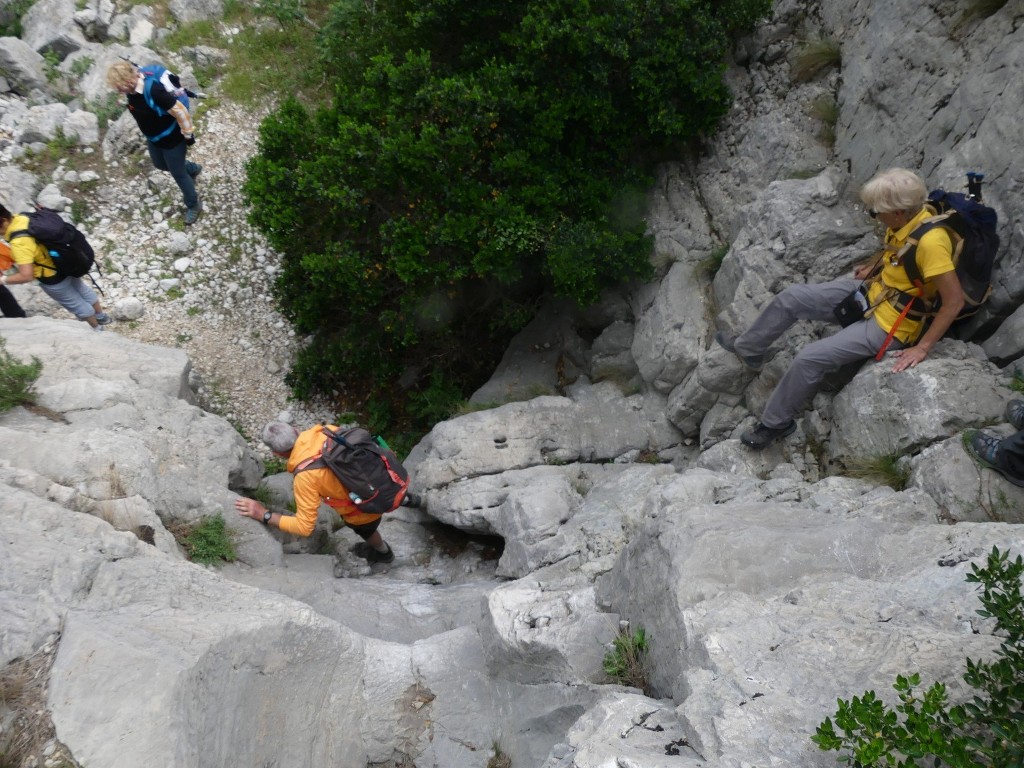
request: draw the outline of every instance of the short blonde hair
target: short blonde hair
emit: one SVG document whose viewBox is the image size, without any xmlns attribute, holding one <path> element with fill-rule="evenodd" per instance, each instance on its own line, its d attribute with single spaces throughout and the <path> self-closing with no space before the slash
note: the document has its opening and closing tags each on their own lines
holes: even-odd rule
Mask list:
<svg viewBox="0 0 1024 768">
<path fill-rule="evenodd" d="M 879 213 L 887 213 L 897 211 L 907 211 L 915 213 L 924 206 L 928 193 L 927 188 L 922 178 L 912 171 L 902 168 L 892 168 L 878 173 L 863 186 L 860 192 L 861 199 L 869 209 Z"/>
<path fill-rule="evenodd" d="M 120 60 L 111 64 L 106 73 L 106 80 L 108 85 L 115 90 L 132 86 L 137 82 L 139 71 L 135 65 L 128 61 L 124 60 Z"/>
</svg>

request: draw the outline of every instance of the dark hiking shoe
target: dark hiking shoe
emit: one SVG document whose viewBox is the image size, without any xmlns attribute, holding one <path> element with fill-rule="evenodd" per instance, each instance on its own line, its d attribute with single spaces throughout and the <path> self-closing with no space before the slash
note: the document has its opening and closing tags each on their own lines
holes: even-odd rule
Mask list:
<svg viewBox="0 0 1024 768">
<path fill-rule="evenodd" d="M 407 507 L 413 507 L 418 508 L 422 506 L 422 498 L 417 494 L 411 492 L 407 492 L 401 502 L 400 506 Z"/>
<path fill-rule="evenodd" d="M 1013 425 L 1015 429 L 1019 430 L 1024 429 L 1024 400 L 1017 399 L 1009 402 L 1006 408 L 1005 417 L 1009 423 Z"/>
<path fill-rule="evenodd" d="M 966 452 L 979 464 L 1002 474 L 1008 482 L 1020 487 L 1024 487 L 1024 477 L 1019 477 L 1011 474 L 997 464 L 997 458 L 998 450 L 1002 440 L 998 438 L 979 431 L 967 431 L 964 436 L 964 447 Z"/>
<path fill-rule="evenodd" d="M 758 422 L 753 430 L 742 434 L 741 441 L 744 445 L 756 450 L 762 450 L 778 439 L 790 435 L 795 431 L 796 427 L 795 421 L 790 421 L 789 424 L 779 428 L 770 428 Z"/>
<path fill-rule="evenodd" d="M 202 165 L 194 162 L 192 169 L 187 172 L 190 177 L 194 180 L 199 176 L 202 171 Z"/>
<path fill-rule="evenodd" d="M 203 210 L 202 203 L 198 203 L 194 208 L 188 208 L 185 213 L 184 220 L 185 225 L 189 226 L 195 223 L 199 218 Z"/>
<path fill-rule="evenodd" d="M 96 320 L 99 325 L 106 325 L 111 323 L 112 319 L 107 313 L 103 312 L 99 312 L 94 315 Z"/>
<path fill-rule="evenodd" d="M 757 355 L 745 356 L 738 353 L 735 348 L 735 343 L 736 337 L 725 333 L 719 330 L 715 335 L 715 340 L 721 347 L 737 356 L 744 365 L 754 371 L 760 371 L 763 367 L 765 360 L 763 355 Z"/>
<path fill-rule="evenodd" d="M 360 542 L 353 547 L 351 551 L 359 557 L 366 560 L 371 563 L 391 563 L 394 559 L 394 553 L 388 544 L 386 552 L 379 552 L 372 546 L 365 542 Z"/>
</svg>

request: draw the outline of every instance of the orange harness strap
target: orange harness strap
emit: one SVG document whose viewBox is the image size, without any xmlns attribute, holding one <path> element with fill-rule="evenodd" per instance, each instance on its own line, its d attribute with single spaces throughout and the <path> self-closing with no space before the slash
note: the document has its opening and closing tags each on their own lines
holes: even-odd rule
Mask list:
<svg viewBox="0 0 1024 768">
<path fill-rule="evenodd" d="M 895 334 L 903 319 L 906 317 L 914 303 L 916 296 L 911 296 L 909 301 L 907 301 L 905 306 L 885 338 L 881 347 L 875 357 L 875 361 L 880 361 L 891 344 Z M 923 292 L 923 285 L 919 280 L 915 285 L 922 294 Z"/>
</svg>

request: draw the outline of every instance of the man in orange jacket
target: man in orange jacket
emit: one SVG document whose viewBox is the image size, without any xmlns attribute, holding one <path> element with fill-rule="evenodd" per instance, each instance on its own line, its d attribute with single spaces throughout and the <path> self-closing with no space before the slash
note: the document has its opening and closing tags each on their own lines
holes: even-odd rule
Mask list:
<svg viewBox="0 0 1024 768">
<path fill-rule="evenodd" d="M 383 515 L 362 512 L 351 502 L 348 491 L 331 470 L 325 467 L 304 468 L 321 455 L 326 438 L 319 424 L 300 433 L 293 425 L 279 421 L 268 423 L 262 434 L 262 440 L 277 456 L 287 459 L 287 471 L 293 473 L 293 489 L 297 512 L 292 516 L 272 512 L 255 499 L 239 498 L 234 503 L 239 514 L 279 528 L 284 532 L 304 537 L 312 535 L 318 515 L 319 504 L 323 502 L 335 509 L 345 524 L 364 540 L 355 550 L 357 554 L 372 563 L 388 563 L 394 561 L 394 553 L 377 530 Z"/>
</svg>

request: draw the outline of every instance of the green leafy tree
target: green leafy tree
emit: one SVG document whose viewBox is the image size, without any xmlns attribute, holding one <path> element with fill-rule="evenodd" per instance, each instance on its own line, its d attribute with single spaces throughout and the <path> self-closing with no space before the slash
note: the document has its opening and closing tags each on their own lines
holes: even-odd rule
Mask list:
<svg viewBox="0 0 1024 768">
<path fill-rule="evenodd" d="M 879 766 L 932 766 L 1009 768 L 1024 765 L 1024 601 L 1020 592 L 1024 564 L 1020 556 L 1011 562 L 1009 554 L 993 548 L 984 567 L 974 565 L 966 581 L 982 585 L 980 616 L 996 619 L 996 632 L 1003 637 L 995 660 L 987 662 L 968 659 L 964 681 L 977 692 L 967 702 L 949 708 L 945 684 L 938 682 L 919 694 L 920 675 L 898 676 L 894 685 L 900 703 L 891 708 L 870 691 L 848 701 L 840 699 L 834 721 L 826 717 L 811 739 L 824 751 L 841 751 L 840 761 L 864 768 Z"/>
<path fill-rule="evenodd" d="M 542 296 L 555 292 L 589 304 L 608 286 L 650 275 L 650 246 L 641 215 L 652 162 L 678 154 L 683 143 L 712 130 L 730 104 L 721 76 L 727 44 L 768 10 L 767 0 L 607 0 L 601 3 L 542 0 L 520 3 L 456 0 L 382 0 L 372 3 L 336 2 L 320 38 L 325 71 L 333 73 L 331 101 L 314 109 L 288 99 L 261 125 L 259 153 L 250 163 L 245 188 L 254 220 L 285 258 L 275 286 L 282 310 L 311 341 L 294 366 L 290 379 L 300 396 L 344 386 L 383 394 L 403 372 L 415 391 L 439 390 L 438 375 L 458 391 L 476 385 L 489 372 L 511 334 L 523 326 Z"/>
</svg>

